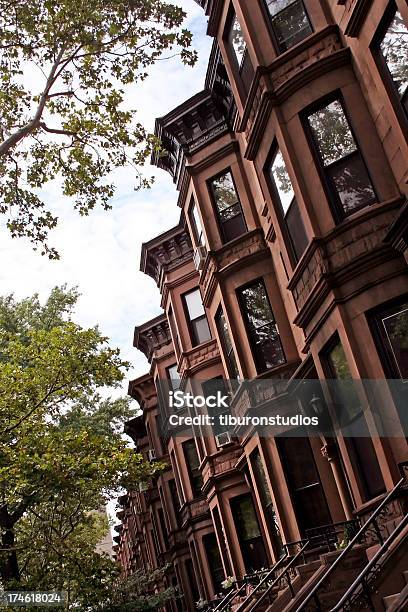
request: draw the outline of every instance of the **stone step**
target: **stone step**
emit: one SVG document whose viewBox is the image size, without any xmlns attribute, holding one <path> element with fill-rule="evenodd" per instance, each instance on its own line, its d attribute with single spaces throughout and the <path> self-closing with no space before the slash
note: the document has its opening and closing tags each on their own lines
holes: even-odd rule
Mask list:
<svg viewBox="0 0 408 612">
<path fill-rule="evenodd" d="M 390 595 L 383 598 L 383 602 L 386 610 L 390 609 L 391 607 L 396 601 L 399 597 L 399 594 L 392 594 L 394 595 Z"/>
</svg>

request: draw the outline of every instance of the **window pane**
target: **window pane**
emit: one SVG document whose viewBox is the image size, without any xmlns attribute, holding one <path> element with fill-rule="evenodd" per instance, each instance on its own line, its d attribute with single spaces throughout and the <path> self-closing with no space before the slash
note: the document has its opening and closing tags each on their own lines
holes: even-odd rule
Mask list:
<svg viewBox="0 0 408 612">
<path fill-rule="evenodd" d="M 242 32 L 241 27 L 236 15 L 233 17 L 229 34 L 229 43 L 235 54 L 238 63 L 240 66 L 246 49 L 246 44 Z"/>
<path fill-rule="evenodd" d="M 309 243 L 309 239 L 308 239 L 298 205 L 296 199 L 294 199 L 286 215 L 286 222 L 289 234 L 297 261 L 301 258 Z"/>
<path fill-rule="evenodd" d="M 394 16 L 380 45 L 381 52 L 386 62 L 393 79 L 396 88 L 401 98 L 406 94 L 408 86 L 408 30 L 400 13 L 397 11 Z"/>
<path fill-rule="evenodd" d="M 312 33 L 312 29 L 302 1 L 300 0 L 293 2 L 286 0 L 267 0 L 268 9 L 271 15 L 271 21 L 275 36 L 277 40 L 279 51 L 283 52 L 296 44 Z"/>
<path fill-rule="evenodd" d="M 384 328 L 387 339 L 389 343 L 393 360 L 402 379 L 407 381 L 408 377 L 408 302 L 402 306 L 394 313 L 382 319 L 382 324 Z"/>
<path fill-rule="evenodd" d="M 197 289 L 184 295 L 190 320 L 191 321 L 205 314 L 204 308 L 202 302 L 200 291 Z"/>
<path fill-rule="evenodd" d="M 179 373 L 177 369 L 177 365 L 174 365 L 168 368 L 167 369 L 168 377 L 170 381 L 172 389 L 176 390 L 180 387 L 181 381 Z"/>
<path fill-rule="evenodd" d="M 245 312 L 251 344 L 258 371 L 261 372 L 273 367 L 284 364 L 286 361 L 279 334 L 269 302 L 264 285 L 262 281 L 258 281 L 249 287 L 247 287 L 240 291 L 240 295 L 243 308 Z"/>
<path fill-rule="evenodd" d="M 228 242 L 240 236 L 246 232 L 246 227 L 241 211 L 237 215 L 225 221 L 222 221 L 222 230 L 224 241 Z"/>
<path fill-rule="evenodd" d="M 230 172 L 226 172 L 226 173 L 218 177 L 211 182 L 215 200 L 215 203 L 222 219 L 224 214 L 226 219 L 233 213 L 227 211 L 231 206 L 233 211 L 234 209 L 233 205 L 239 202 Z"/>
<path fill-rule="evenodd" d="M 252 328 L 259 328 L 274 321 L 274 319 L 267 295 L 262 281 L 258 281 L 252 285 L 242 290 L 241 295 L 248 320 Z"/>
<path fill-rule="evenodd" d="M 363 207 L 375 200 L 375 194 L 372 186 L 365 166 L 360 154 L 357 152 L 335 164 L 327 170 L 333 182 L 342 204 L 343 209 L 346 215 L 351 213 L 358 209 Z"/>
<path fill-rule="evenodd" d="M 316 140 L 324 165 L 330 164 L 340 159 L 356 150 L 356 145 L 345 115 L 342 107 L 339 101 L 335 100 L 323 108 L 315 112 L 309 116 L 309 123 Z"/>
<path fill-rule="evenodd" d="M 270 177 L 277 190 L 284 214 L 286 213 L 294 197 L 294 192 L 290 178 L 288 174 L 284 160 L 281 152 L 279 149 L 275 154 L 273 162 L 270 168 Z"/>
<path fill-rule="evenodd" d="M 200 344 L 207 341 L 211 339 L 211 336 L 207 319 L 205 315 L 191 322 L 194 335 L 195 344 Z"/>
<path fill-rule="evenodd" d="M 197 208 L 194 203 L 190 209 L 190 219 L 191 219 L 195 234 L 195 238 L 198 246 L 204 244 L 204 240 L 203 231 L 200 218 L 198 212 Z"/>
<path fill-rule="evenodd" d="M 221 306 L 216 315 L 216 324 L 225 360 L 226 360 L 228 369 L 228 374 L 233 378 L 237 378 L 239 377 L 237 365 L 230 334 L 226 319 Z"/>
</svg>

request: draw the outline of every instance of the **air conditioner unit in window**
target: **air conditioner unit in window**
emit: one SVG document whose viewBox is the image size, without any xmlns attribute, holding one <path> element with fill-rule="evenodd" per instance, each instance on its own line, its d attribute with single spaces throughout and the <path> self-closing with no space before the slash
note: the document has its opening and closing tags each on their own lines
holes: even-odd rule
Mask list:
<svg viewBox="0 0 408 612">
<path fill-rule="evenodd" d="M 207 254 L 207 250 L 205 246 L 200 246 L 195 249 L 194 256 L 194 263 L 196 270 L 202 270 L 204 266 L 204 264 Z"/>
<path fill-rule="evenodd" d="M 232 442 L 232 438 L 230 433 L 228 432 L 222 432 L 224 433 L 217 434 L 215 437 L 216 443 L 219 448 L 226 445 L 231 443 Z"/>
<path fill-rule="evenodd" d="M 154 449 L 148 449 L 147 453 L 149 462 L 150 461 L 152 461 L 156 460 L 156 454 Z"/>
</svg>

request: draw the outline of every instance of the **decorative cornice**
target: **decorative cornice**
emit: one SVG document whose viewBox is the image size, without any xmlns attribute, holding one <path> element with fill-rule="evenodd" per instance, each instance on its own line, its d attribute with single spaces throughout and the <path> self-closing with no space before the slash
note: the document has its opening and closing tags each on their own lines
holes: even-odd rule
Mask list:
<svg viewBox="0 0 408 612">
<path fill-rule="evenodd" d="M 152 400 L 156 400 L 156 390 L 153 378 L 150 374 L 146 374 L 129 382 L 128 389 L 128 393 L 132 398 L 137 400 L 143 409 L 145 404 Z M 138 423 L 132 419 L 133 420 L 126 422 L 135 425 Z"/>
<path fill-rule="evenodd" d="M 188 233 L 184 228 L 184 223 L 180 222 L 180 224 L 147 242 L 142 244 L 140 270 L 154 279 L 160 289 L 164 280 L 164 276 L 167 271 L 175 269 L 193 258 L 193 249 L 190 237 Z"/>
<path fill-rule="evenodd" d="M 171 345 L 172 341 L 168 321 L 166 316 L 164 313 L 139 326 L 135 326 L 133 346 L 141 351 L 146 357 L 150 364 L 153 357 L 154 352 L 167 345 Z"/>
</svg>

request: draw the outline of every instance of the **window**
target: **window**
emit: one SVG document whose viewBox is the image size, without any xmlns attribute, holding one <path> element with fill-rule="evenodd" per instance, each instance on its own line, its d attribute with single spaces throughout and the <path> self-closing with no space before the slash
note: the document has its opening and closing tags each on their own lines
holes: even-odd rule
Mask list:
<svg viewBox="0 0 408 612">
<path fill-rule="evenodd" d="M 213 420 L 213 424 L 212 428 L 214 433 L 216 436 L 230 430 L 228 423 L 221 423 L 221 416 L 231 415 L 230 409 L 223 406 L 208 406 L 207 410 L 209 415 Z M 219 393 L 223 396 L 229 396 L 227 385 L 225 379 L 220 376 L 202 382 L 201 384 L 204 397 L 215 396 Z"/>
<path fill-rule="evenodd" d="M 175 479 L 169 479 L 168 483 L 172 505 L 174 513 L 175 522 L 177 527 L 180 527 L 180 508 L 181 506 L 179 497 L 176 484 Z"/>
<path fill-rule="evenodd" d="M 397 10 L 395 5 L 392 5 L 393 9 L 385 24 L 386 27 L 382 29 L 380 37 L 377 43 L 377 50 L 388 71 L 398 96 L 406 113 L 408 114 L 408 29 L 399 11 Z"/>
<path fill-rule="evenodd" d="M 283 551 L 283 544 L 278 521 L 276 515 L 266 476 L 264 465 L 258 447 L 250 454 L 252 468 L 254 473 L 256 484 L 269 531 L 273 544 L 274 551 L 277 556 L 281 555 Z"/>
<path fill-rule="evenodd" d="M 408 383 L 408 299 L 401 304 L 383 309 L 375 315 L 374 320 L 377 333 L 377 343 L 380 347 L 380 353 L 386 365 L 386 373 L 389 378 L 398 378 Z"/>
<path fill-rule="evenodd" d="M 212 580 L 214 592 L 217 593 L 222 592 L 222 583 L 225 577 L 220 551 L 215 533 L 211 533 L 203 536 L 203 543 Z"/>
<path fill-rule="evenodd" d="M 177 364 L 174 364 L 166 369 L 167 377 L 169 381 L 170 386 L 173 391 L 175 391 L 180 388 L 181 382 L 180 375 L 177 369 Z"/>
<path fill-rule="evenodd" d="M 232 514 L 246 570 L 249 573 L 267 566 L 268 563 L 260 529 L 251 495 L 247 494 L 231 499 L 230 504 Z"/>
<path fill-rule="evenodd" d="M 235 13 L 232 12 L 229 18 L 229 27 L 227 35 L 227 44 L 234 56 L 238 70 L 240 78 L 245 94 L 247 94 L 252 83 L 254 72 L 240 24 Z"/>
<path fill-rule="evenodd" d="M 188 469 L 191 487 L 194 498 L 202 496 L 201 490 L 203 483 L 202 475 L 199 469 L 199 460 L 197 451 L 194 439 L 188 441 L 183 443 L 183 450 L 185 459 Z"/>
<path fill-rule="evenodd" d="M 220 340 L 221 346 L 226 364 L 227 365 L 228 375 L 233 379 L 239 379 L 239 374 L 235 356 L 230 334 L 226 319 L 223 311 L 220 305 L 217 311 L 215 318 L 216 325 Z"/>
<path fill-rule="evenodd" d="M 344 439 L 355 471 L 360 483 L 362 497 L 366 501 L 384 493 L 385 487 L 379 463 L 356 389 L 352 383 L 352 377 L 343 347 L 337 335 L 324 353 L 325 364 L 329 377 L 343 382 L 342 386 L 338 385 L 334 388 L 334 399 L 344 418 L 346 417 L 347 429 L 347 435 Z M 347 384 L 348 380 L 352 384 Z"/>
<path fill-rule="evenodd" d="M 324 174 L 329 193 L 329 197 L 334 206 L 334 214 L 337 221 L 374 202 L 376 198 L 364 161 L 359 151 L 340 100 L 335 99 L 329 103 L 319 107 L 308 115 L 308 123 L 317 151 L 321 168 Z"/>
<path fill-rule="evenodd" d="M 247 329 L 252 350 L 258 373 L 261 373 L 271 368 L 284 364 L 286 361 L 278 330 L 270 304 L 263 280 L 259 279 L 250 285 L 238 290 L 238 295 Z"/>
<path fill-rule="evenodd" d="M 307 247 L 309 242 L 305 229 L 293 188 L 281 151 L 277 148 L 268 167 L 268 173 L 274 195 L 280 206 L 280 211 L 283 216 L 290 243 L 296 262 L 300 259 Z"/>
<path fill-rule="evenodd" d="M 232 176 L 230 171 L 227 171 L 212 179 L 210 185 L 222 234 L 223 242 L 227 242 L 241 235 L 246 232 L 246 226 L 241 206 L 235 187 Z"/>
<path fill-rule="evenodd" d="M 211 336 L 199 289 L 196 289 L 183 295 L 187 318 L 188 320 L 192 344 L 194 346 L 196 346 L 211 339 Z"/>
<path fill-rule="evenodd" d="M 282 53 L 298 43 L 313 32 L 310 22 L 303 3 L 301 0 L 266 0 L 266 5 L 270 16 L 270 20 L 277 50 Z"/>
<path fill-rule="evenodd" d="M 282 437 L 275 438 L 278 449 L 298 523 L 302 536 L 306 535 L 307 530 L 331 523 L 331 519 L 326 499 L 316 466 L 310 442 L 307 437 Z"/>
<path fill-rule="evenodd" d="M 201 221 L 199 216 L 197 206 L 192 198 L 192 203 L 189 210 L 189 215 L 191 224 L 193 229 L 196 246 L 201 246 L 205 244 L 203 231 Z"/>
</svg>

